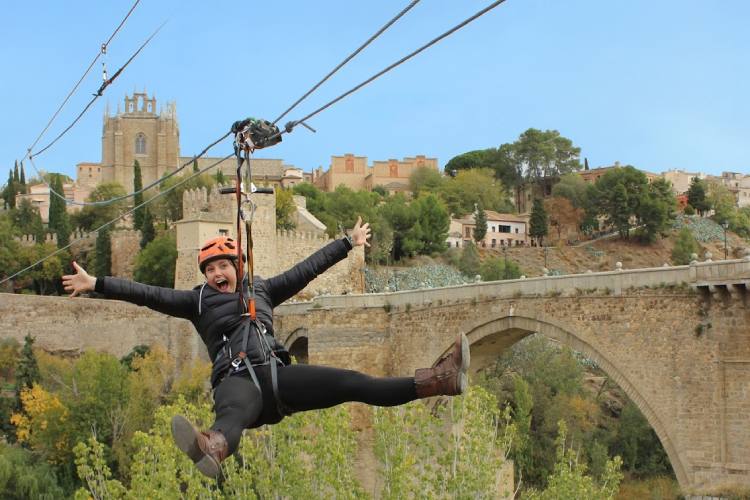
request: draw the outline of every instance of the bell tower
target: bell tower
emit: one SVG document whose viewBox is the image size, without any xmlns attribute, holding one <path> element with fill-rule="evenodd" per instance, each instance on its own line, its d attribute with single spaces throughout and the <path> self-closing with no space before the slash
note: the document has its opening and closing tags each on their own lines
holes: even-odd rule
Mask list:
<svg viewBox="0 0 750 500">
<path fill-rule="evenodd" d="M 168 103 L 157 112 L 157 102 L 155 97 L 150 97 L 145 91 L 124 97 L 124 111 L 118 106 L 116 114 L 111 117 L 107 111 L 104 117 L 102 141 L 102 182 L 117 182 L 123 185 L 128 192 L 133 190 L 134 161 L 138 161 L 140 165 L 143 185 L 149 184 L 177 167 L 179 160 L 179 129 L 174 102 Z"/>
</svg>

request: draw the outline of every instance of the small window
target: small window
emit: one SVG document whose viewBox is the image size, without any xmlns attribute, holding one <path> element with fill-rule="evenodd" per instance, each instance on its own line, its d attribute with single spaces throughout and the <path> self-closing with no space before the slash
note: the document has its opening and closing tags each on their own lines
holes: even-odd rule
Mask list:
<svg viewBox="0 0 750 500">
<path fill-rule="evenodd" d="M 229 235 L 229 230 L 225 229 L 219 229 L 219 235 L 222 236 L 228 237 Z"/>
<path fill-rule="evenodd" d="M 510 233 L 511 231 L 511 229 L 509 225 L 500 225 L 498 231 L 501 233 Z"/>
<path fill-rule="evenodd" d="M 518 234 L 519 232 L 519 228 L 515 228 L 515 233 Z"/>
<path fill-rule="evenodd" d="M 146 155 L 146 136 L 142 133 L 136 134 L 135 143 L 135 155 Z"/>
<path fill-rule="evenodd" d="M 496 243 L 496 239 L 493 238 L 491 241 L 491 247 L 494 248 L 497 246 Z"/>
</svg>

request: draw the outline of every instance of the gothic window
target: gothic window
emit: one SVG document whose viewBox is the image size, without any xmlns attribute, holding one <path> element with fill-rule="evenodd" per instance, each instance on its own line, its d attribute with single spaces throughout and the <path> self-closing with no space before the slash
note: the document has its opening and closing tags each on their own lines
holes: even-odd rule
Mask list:
<svg viewBox="0 0 750 500">
<path fill-rule="evenodd" d="M 354 172 L 354 163 L 353 158 L 349 157 L 347 157 L 345 161 L 345 171 L 348 172 Z"/>
<path fill-rule="evenodd" d="M 142 133 L 136 134 L 135 143 L 135 155 L 146 155 L 146 136 Z"/>
<path fill-rule="evenodd" d="M 398 163 L 396 162 L 391 162 L 389 165 L 389 171 L 390 177 L 398 177 Z"/>
</svg>

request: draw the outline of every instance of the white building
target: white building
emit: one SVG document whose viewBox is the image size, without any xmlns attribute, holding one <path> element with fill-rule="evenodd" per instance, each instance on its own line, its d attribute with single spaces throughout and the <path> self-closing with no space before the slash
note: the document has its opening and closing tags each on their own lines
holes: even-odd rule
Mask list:
<svg viewBox="0 0 750 500">
<path fill-rule="evenodd" d="M 528 233 L 528 217 L 511 214 L 500 213 L 489 210 L 484 210 L 487 220 L 487 232 L 483 240 L 479 242 L 479 246 L 486 248 L 500 248 L 506 246 L 523 246 L 529 244 Z M 466 242 L 474 241 L 474 232 L 476 227 L 474 213 L 458 219 L 451 218 L 447 243 L 451 248 L 462 248 Z"/>
</svg>

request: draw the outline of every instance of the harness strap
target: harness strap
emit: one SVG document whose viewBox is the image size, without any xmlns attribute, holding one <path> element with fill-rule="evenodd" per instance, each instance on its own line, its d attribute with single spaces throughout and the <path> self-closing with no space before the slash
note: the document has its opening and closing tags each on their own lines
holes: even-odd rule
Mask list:
<svg viewBox="0 0 750 500">
<path fill-rule="evenodd" d="M 262 397 L 262 390 L 253 366 L 250 361 L 247 355 L 247 351 L 251 325 L 256 323 L 256 331 L 259 337 L 259 341 L 261 348 L 267 347 L 271 374 L 272 389 L 278 413 L 282 416 L 292 415 L 292 411 L 285 405 L 281 399 L 278 384 L 278 365 L 284 366 L 283 362 L 275 355 L 272 349 L 261 336 L 266 332 L 264 325 L 257 320 L 254 322 L 247 322 L 246 326 L 243 330 L 242 349 L 232 361 L 230 370 L 237 370 L 242 362 L 244 363 L 250 375 L 252 380 Z M 225 342 L 228 340 L 224 336 Z"/>
</svg>

